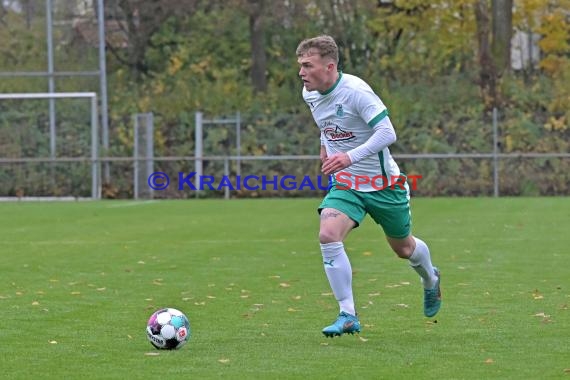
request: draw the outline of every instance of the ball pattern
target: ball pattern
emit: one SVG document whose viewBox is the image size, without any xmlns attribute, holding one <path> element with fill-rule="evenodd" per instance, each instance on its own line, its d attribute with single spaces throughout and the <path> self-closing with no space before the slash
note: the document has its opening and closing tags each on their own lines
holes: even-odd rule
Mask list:
<svg viewBox="0 0 570 380">
<path fill-rule="evenodd" d="M 147 324 L 147 337 L 149 341 L 155 348 L 171 350 L 180 348 L 187 343 L 191 335 L 190 324 L 188 319 L 184 313 L 177 309 L 171 308 L 164 308 L 154 312 L 150 317 Z"/>
</svg>

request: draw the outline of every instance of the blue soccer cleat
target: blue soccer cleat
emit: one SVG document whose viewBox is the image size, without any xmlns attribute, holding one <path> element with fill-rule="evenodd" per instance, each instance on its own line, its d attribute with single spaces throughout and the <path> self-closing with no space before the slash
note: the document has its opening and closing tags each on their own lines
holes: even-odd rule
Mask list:
<svg viewBox="0 0 570 380">
<path fill-rule="evenodd" d="M 432 317 L 436 315 L 439 310 L 441 306 L 441 302 L 440 277 L 440 273 L 438 269 L 434 267 L 434 272 L 437 277 L 437 281 L 435 286 L 431 289 L 424 289 L 424 315 L 427 317 Z"/>
<path fill-rule="evenodd" d="M 336 320 L 332 325 L 325 327 L 321 332 L 327 337 L 341 336 L 341 335 L 346 333 L 350 334 L 359 333 L 360 331 L 360 323 L 357 317 L 345 312 L 341 312 L 338 316 Z"/>
</svg>

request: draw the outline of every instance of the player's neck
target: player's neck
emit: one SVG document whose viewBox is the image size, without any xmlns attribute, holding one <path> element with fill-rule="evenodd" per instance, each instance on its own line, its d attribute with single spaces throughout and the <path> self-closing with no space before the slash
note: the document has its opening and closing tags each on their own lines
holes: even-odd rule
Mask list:
<svg viewBox="0 0 570 380">
<path fill-rule="evenodd" d="M 343 74 L 339 71 L 335 71 L 331 76 L 329 81 L 327 81 L 325 90 L 319 92 L 323 95 L 325 95 L 333 91 L 336 87 L 342 75 Z"/>
</svg>

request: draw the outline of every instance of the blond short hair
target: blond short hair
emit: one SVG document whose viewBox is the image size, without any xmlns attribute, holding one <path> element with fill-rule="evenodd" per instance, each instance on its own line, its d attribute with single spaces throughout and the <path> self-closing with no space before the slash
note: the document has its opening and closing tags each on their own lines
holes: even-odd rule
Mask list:
<svg viewBox="0 0 570 380">
<path fill-rule="evenodd" d="M 339 56 L 338 47 L 335 41 L 331 36 L 327 35 L 321 35 L 316 37 L 307 39 L 301 41 L 296 50 L 297 57 L 314 54 L 319 54 L 323 58 L 329 58 L 333 60 L 337 65 L 339 61 Z"/>
</svg>

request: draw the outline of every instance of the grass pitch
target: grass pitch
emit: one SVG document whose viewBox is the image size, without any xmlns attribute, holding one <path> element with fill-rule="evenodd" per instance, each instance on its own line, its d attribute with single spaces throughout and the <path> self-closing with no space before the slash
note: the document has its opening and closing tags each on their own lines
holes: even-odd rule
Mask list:
<svg viewBox="0 0 570 380">
<path fill-rule="evenodd" d="M 416 199 L 412 202 L 414 233 L 430 245 L 433 261 L 442 271 L 443 306 L 436 318 L 428 319 L 422 315 L 422 290 L 416 273 L 390 251 L 382 233 L 370 219 L 353 232 L 345 244 L 353 265 L 355 298 L 363 327 L 362 334 L 326 340 L 319 331 L 334 320 L 338 310 L 325 276 L 317 240 L 318 218 L 315 210 L 319 199 L 203 200 L 146 202 L 0 203 L 0 321 L 0 374 L 5 379 L 221 379 L 319 379 L 346 378 L 369 379 L 552 379 L 570 377 L 570 311 L 569 198 L 457 199 Z M 166 306 L 178 308 L 188 314 L 193 338 L 179 351 L 156 351 L 145 337 L 146 320 L 154 310 Z"/>
</svg>

